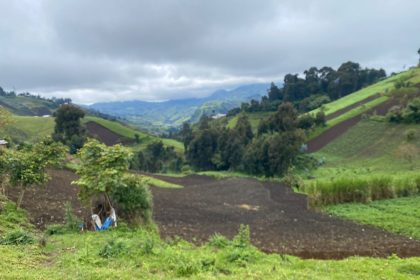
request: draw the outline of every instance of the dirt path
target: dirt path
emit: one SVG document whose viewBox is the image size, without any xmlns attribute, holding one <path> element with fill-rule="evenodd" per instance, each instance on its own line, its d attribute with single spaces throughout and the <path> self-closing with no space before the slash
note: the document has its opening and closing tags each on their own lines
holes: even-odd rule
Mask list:
<svg viewBox="0 0 420 280">
<path fill-rule="evenodd" d="M 362 118 L 362 114 L 356 116 L 346 120 L 328 129 L 315 138 L 308 141 L 306 146 L 308 147 L 307 152 L 312 153 L 318 151 L 331 142 L 337 138 L 342 135 L 352 127 L 358 123 Z M 371 114 L 375 112 L 378 115 L 386 115 L 386 114 L 390 108 L 398 104 L 398 101 L 394 99 L 390 99 L 366 111 L 365 114 Z"/>
<path fill-rule="evenodd" d="M 240 224 L 246 224 L 250 225 L 253 243 L 264 251 L 291 254 L 306 258 L 342 258 L 355 255 L 370 256 L 387 256 L 393 253 L 403 256 L 420 256 L 420 242 L 392 234 L 370 226 L 362 226 L 349 221 L 345 221 L 312 211 L 307 209 L 306 196 L 294 193 L 290 188 L 274 183 L 263 183 L 253 179 L 237 178 L 232 178 L 220 180 L 195 175 L 182 178 L 172 178 L 158 177 L 168 181 L 184 185 L 184 189 L 171 189 L 151 188 L 154 195 L 154 218 L 159 227 L 162 237 L 170 237 L 179 236 L 188 240 L 198 242 L 204 242 L 213 234 L 217 232 L 232 238 L 236 234 Z"/>
<path fill-rule="evenodd" d="M 95 138 L 107 145 L 110 146 L 117 144 L 132 144 L 134 141 L 130 139 L 124 138 L 124 137 L 120 135 L 115 133 L 107 128 L 95 122 L 89 122 L 87 123 L 86 124 L 86 128 L 90 136 Z"/>
</svg>

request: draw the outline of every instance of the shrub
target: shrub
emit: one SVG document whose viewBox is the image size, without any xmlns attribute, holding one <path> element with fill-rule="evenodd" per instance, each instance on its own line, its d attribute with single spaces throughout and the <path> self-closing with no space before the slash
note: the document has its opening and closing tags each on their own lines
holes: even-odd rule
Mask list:
<svg viewBox="0 0 420 280">
<path fill-rule="evenodd" d="M 65 208 L 65 227 L 70 231 L 76 231 L 80 230 L 80 225 L 81 227 L 82 221 L 75 215 L 74 214 L 73 209 L 70 203 L 66 203 Z"/>
<path fill-rule="evenodd" d="M 63 234 L 67 232 L 67 229 L 65 225 L 59 224 L 55 224 L 47 226 L 46 231 L 45 231 L 47 235 L 59 235 Z"/>
<path fill-rule="evenodd" d="M 111 194 L 112 199 L 116 204 L 119 212 L 118 214 L 130 223 L 135 224 L 150 223 L 152 216 L 152 196 L 150 191 L 148 187 L 143 180 L 139 177 L 135 175 L 125 175 L 123 179 L 123 186 L 116 187 Z"/>
<path fill-rule="evenodd" d="M 249 225 L 245 225 L 241 224 L 237 235 L 234 237 L 233 241 L 233 245 L 236 247 L 243 248 L 247 247 L 251 245 L 250 230 Z"/>
<path fill-rule="evenodd" d="M 410 129 L 404 132 L 405 136 L 407 142 L 410 142 L 416 139 L 416 130 L 412 129 Z"/>
<path fill-rule="evenodd" d="M 224 236 L 218 233 L 216 233 L 211 236 L 208 242 L 209 245 L 216 248 L 224 248 L 230 244 L 230 241 Z"/>
<path fill-rule="evenodd" d="M 19 229 L 8 233 L 0 242 L 0 244 L 5 245 L 21 245 L 32 244 L 34 243 L 34 239 L 32 235 L 28 232 L 25 231 L 21 229 Z"/>
</svg>

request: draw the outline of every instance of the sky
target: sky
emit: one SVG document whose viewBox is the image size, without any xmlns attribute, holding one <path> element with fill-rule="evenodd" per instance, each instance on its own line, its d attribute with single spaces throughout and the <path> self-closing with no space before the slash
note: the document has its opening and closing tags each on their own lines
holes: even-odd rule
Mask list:
<svg viewBox="0 0 420 280">
<path fill-rule="evenodd" d="M 26 91 L 44 96 L 68 97 L 77 103 L 88 104 L 98 102 L 133 100 L 155 101 L 205 96 L 217 89 L 227 89 L 244 84 L 278 81 L 287 73 L 300 73 L 312 66 L 337 66 L 349 60 L 360 63 L 362 67 L 384 68 L 388 73 L 399 71 L 416 64 L 418 57 L 417 51 L 420 47 L 420 0 L 357 0 L 347 1 L 325 0 L 188 0 L 127 0 L 123 1 L 107 0 L 30 0 L 12 1 L 0 0 L 0 86 L 7 90 Z"/>
</svg>

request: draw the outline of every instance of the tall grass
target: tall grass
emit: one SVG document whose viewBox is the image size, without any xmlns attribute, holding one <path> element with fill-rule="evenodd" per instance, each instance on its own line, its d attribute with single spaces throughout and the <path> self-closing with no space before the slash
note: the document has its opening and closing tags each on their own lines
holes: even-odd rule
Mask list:
<svg viewBox="0 0 420 280">
<path fill-rule="evenodd" d="M 390 176 L 386 175 L 364 176 L 352 177 L 348 176 L 338 177 L 330 180 L 324 179 L 320 179 L 304 183 L 303 190 L 308 194 L 310 203 L 314 207 L 334 204 L 356 202 L 366 203 L 375 200 L 388 199 L 392 198 L 409 196 L 413 195 L 420 194 L 420 174 L 405 174 L 403 175 Z"/>
</svg>

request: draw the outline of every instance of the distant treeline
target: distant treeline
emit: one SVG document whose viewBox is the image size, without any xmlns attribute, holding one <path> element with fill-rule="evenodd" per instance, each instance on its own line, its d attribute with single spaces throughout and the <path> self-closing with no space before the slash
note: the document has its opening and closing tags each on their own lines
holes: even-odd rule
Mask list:
<svg viewBox="0 0 420 280">
<path fill-rule="evenodd" d="M 58 107 L 59 106 L 63 104 L 69 104 L 73 101 L 69 98 L 58 98 L 54 97 L 50 98 L 41 97 L 40 95 L 36 95 L 26 92 L 21 93 L 17 93 L 14 91 L 8 91 L 10 92 L 5 91 L 1 86 L 0 89 L 0 96 L 11 97 L 21 96 L 24 97 L 32 98 L 49 102 Z"/>
<path fill-rule="evenodd" d="M 283 87 L 279 87 L 272 83 L 267 96 L 262 97 L 261 101 L 253 100 L 249 103 L 244 103 L 238 108 L 231 110 L 228 115 L 234 115 L 242 111 L 248 112 L 269 111 L 276 111 L 279 104 L 283 102 L 292 102 L 300 112 L 306 112 L 319 107 L 326 103 L 340 98 L 378 81 L 386 77 L 386 72 L 382 69 L 361 68 L 359 64 L 350 61 L 342 64 L 337 70 L 326 66 L 319 69 L 316 67 L 312 67 L 304 71 L 304 77 L 301 77 L 297 74 L 287 74 L 284 78 Z"/>
</svg>

